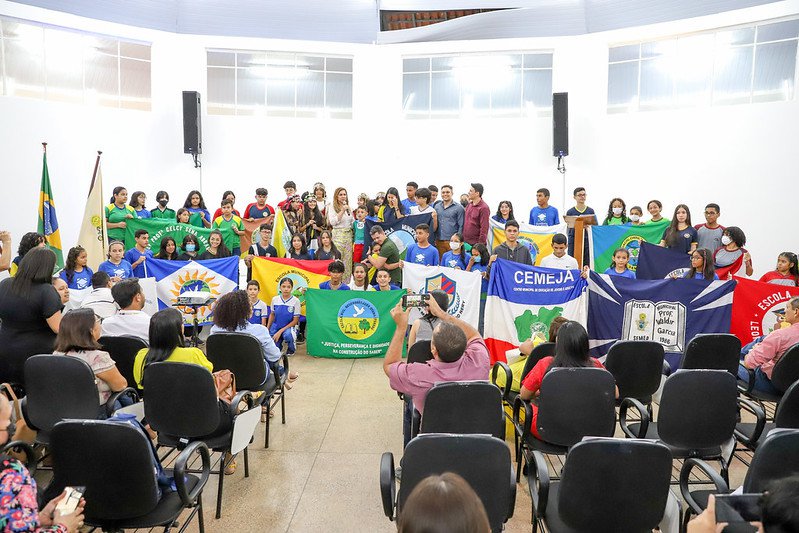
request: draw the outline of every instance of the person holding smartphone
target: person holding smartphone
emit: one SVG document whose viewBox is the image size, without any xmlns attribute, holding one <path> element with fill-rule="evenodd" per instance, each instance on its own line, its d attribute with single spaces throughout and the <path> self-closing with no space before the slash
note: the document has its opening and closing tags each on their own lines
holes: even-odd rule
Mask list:
<svg viewBox="0 0 799 533">
<path fill-rule="evenodd" d="M 73 512 L 64 513 L 56 507 L 67 494 L 69 489 L 46 504 L 40 512 L 37 508 L 37 488 L 36 483 L 25 466 L 14 458 L 3 455 L 0 459 L 0 512 L 0 531 L 17 531 L 69 533 L 75 533 L 83 526 L 85 501 L 81 498 Z M 11 440 L 15 432 L 15 425 L 11 420 L 11 404 L 5 395 L 0 394 L 0 447 Z"/>
</svg>

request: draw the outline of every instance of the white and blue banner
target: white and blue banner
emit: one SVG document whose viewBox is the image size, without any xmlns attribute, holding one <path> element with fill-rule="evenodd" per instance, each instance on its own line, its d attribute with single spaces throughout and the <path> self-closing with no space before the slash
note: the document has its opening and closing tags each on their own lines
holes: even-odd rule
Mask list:
<svg viewBox="0 0 799 533">
<path fill-rule="evenodd" d="M 587 281 L 582 278 L 579 270 L 563 270 L 529 266 L 498 258 L 492 265 L 489 283 L 485 314 L 485 339 L 490 351 L 492 363 L 496 361 L 506 361 L 506 352 L 516 349 L 524 341 L 538 335 L 547 340 L 550 325 L 553 319 L 560 316 L 586 324 L 587 320 Z"/>
<path fill-rule="evenodd" d="M 448 313 L 470 324 L 476 328 L 479 322 L 480 294 L 482 278 L 478 271 L 468 272 L 463 270 L 440 266 L 424 266 L 406 262 L 403 269 L 403 287 L 419 294 L 428 293 L 434 290 L 442 290 L 448 295 L 449 299 Z M 421 313 L 417 308 L 411 311 L 410 322 L 420 317 Z"/>
<path fill-rule="evenodd" d="M 238 288 L 239 272 L 239 257 L 234 256 L 227 258 L 197 261 L 177 261 L 153 259 L 147 259 L 148 273 L 155 278 L 159 309 L 173 307 L 181 293 L 188 291 L 199 291 L 208 292 L 212 298 L 217 298 Z M 211 323 L 212 308 L 210 304 L 197 309 L 198 318 L 201 325 Z M 178 307 L 184 314 L 184 320 L 188 324 L 193 322 L 193 315 L 189 314 L 190 309 Z"/>
<path fill-rule="evenodd" d="M 591 352 L 594 357 L 604 356 L 616 340 L 649 340 L 658 342 L 664 346 L 667 360 L 674 370 L 678 367 L 687 342 L 699 333 L 728 333 L 730 329 L 733 295 L 736 281 L 712 281 L 687 279 L 641 280 L 598 274 L 592 271 L 589 278 L 588 324 Z"/>
</svg>

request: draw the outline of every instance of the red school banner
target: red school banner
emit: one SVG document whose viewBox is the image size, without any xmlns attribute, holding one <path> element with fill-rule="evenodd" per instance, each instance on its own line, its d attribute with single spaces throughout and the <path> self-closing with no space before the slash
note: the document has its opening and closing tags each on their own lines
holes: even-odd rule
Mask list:
<svg viewBox="0 0 799 533">
<path fill-rule="evenodd" d="M 777 311 L 784 310 L 788 301 L 794 297 L 799 296 L 799 287 L 791 287 L 734 277 L 737 282 L 733 296 L 733 300 L 730 332 L 738 337 L 743 345 L 747 344 L 759 336 L 767 334 L 774 330 L 777 323 L 778 316 Z"/>
</svg>

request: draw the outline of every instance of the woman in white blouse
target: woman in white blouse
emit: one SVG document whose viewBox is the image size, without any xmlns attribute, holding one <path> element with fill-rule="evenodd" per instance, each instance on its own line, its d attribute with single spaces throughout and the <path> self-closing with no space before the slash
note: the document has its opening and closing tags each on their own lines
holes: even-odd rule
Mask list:
<svg viewBox="0 0 799 533">
<path fill-rule="evenodd" d="M 345 188 L 340 187 L 335 190 L 332 203 L 328 204 L 326 211 L 326 217 L 329 225 L 332 229 L 333 241 L 342 255 L 342 259 L 345 265 L 344 279 L 349 279 L 352 269 L 353 241 L 353 227 L 354 219 L 351 208 L 348 203 L 348 195 Z"/>
</svg>

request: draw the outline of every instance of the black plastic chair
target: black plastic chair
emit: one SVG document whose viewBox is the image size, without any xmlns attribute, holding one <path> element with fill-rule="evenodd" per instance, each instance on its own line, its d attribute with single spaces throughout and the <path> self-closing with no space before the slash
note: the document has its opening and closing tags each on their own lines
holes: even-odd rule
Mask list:
<svg viewBox="0 0 799 533">
<path fill-rule="evenodd" d="M 668 500 L 672 458 L 669 448 L 663 444 L 649 441 L 603 438 L 597 439 L 587 438 L 571 447 L 563 468 L 560 481 L 551 482 L 546 460 L 540 452 L 533 452 L 533 464 L 528 477 L 533 509 L 533 532 L 543 522 L 549 532 L 643 533 L 652 531 L 662 519 Z"/>
<path fill-rule="evenodd" d="M 771 383 L 781 393 L 776 395 L 764 392 L 754 389 L 755 373 L 754 369 L 748 369 L 749 376 L 748 383 L 738 380 L 739 388 L 742 393 L 760 403 L 767 402 L 777 403 L 788 388 L 799 379 L 799 342 L 786 351 L 774 366 L 772 370 Z"/>
<path fill-rule="evenodd" d="M 235 413 L 230 431 L 209 438 L 218 427 L 220 422 L 219 400 L 211 373 L 201 366 L 187 363 L 160 362 L 148 365 L 143 377 L 143 385 L 146 391 L 145 416 L 152 429 L 158 432 L 158 446 L 180 449 L 195 441 L 203 441 L 213 452 L 227 452 L 234 455 L 243 451 L 245 476 L 249 478 L 248 452 L 247 447 L 251 441 L 260 419 L 260 408 L 251 408 L 254 403 L 251 391 L 239 391 L 229 406 Z M 227 465 L 223 454 L 219 460 L 219 479 L 216 512 L 216 519 L 221 516 L 224 474 Z M 239 413 L 237 408 L 242 402 L 246 402 L 248 409 Z"/>
<path fill-rule="evenodd" d="M 742 404 L 741 407 L 748 411 L 756 417 L 756 422 L 752 423 L 741 422 L 736 425 L 735 434 L 736 439 L 750 450 L 757 450 L 761 435 L 768 435 L 770 431 L 776 428 L 787 429 L 799 429 L 799 380 L 787 389 L 777 405 L 773 422 L 767 422 L 765 412 L 758 406 L 753 410 L 749 404 Z"/>
<path fill-rule="evenodd" d="M 449 382 L 439 383 L 432 387 L 426 396 L 424 413 L 421 419 L 420 433 L 485 434 L 504 439 L 504 420 L 500 390 L 492 383 L 477 381 L 467 381 L 463 382 Z"/>
<path fill-rule="evenodd" d="M 50 441 L 50 434 L 55 424 L 66 419 L 80 419 L 95 420 L 109 416 L 113 413 L 114 404 L 121 397 L 127 395 L 135 402 L 138 398 L 136 392 L 130 387 L 111 395 L 105 405 L 100 405 L 95 375 L 90 366 L 84 361 L 74 357 L 62 355 L 34 355 L 25 362 L 25 378 L 27 394 L 22 403 L 22 411 L 28 426 L 37 431 L 36 442 L 47 445 Z"/>
<path fill-rule="evenodd" d="M 107 351 L 116 364 L 118 369 L 131 387 L 138 388 L 133 372 L 135 356 L 140 350 L 148 347 L 148 344 L 138 337 L 130 336 L 102 336 L 98 341 L 104 351 Z"/>
<path fill-rule="evenodd" d="M 753 456 L 751 464 L 747 471 L 742 485 L 743 493 L 760 493 L 766 490 L 771 482 L 799 473 L 799 429 L 778 429 L 765 437 Z M 693 458 L 686 460 L 680 474 L 680 491 L 688 507 L 684 516 L 684 525 L 688 522 L 692 514 L 700 514 L 707 506 L 710 494 L 726 494 L 729 490 L 727 483 L 717 475 L 709 465 L 702 460 Z M 714 482 L 715 490 L 691 491 L 688 481 L 694 467 L 705 473 Z"/>
<path fill-rule="evenodd" d="M 501 369 L 505 376 L 505 384 L 502 389 L 503 393 L 503 400 L 508 407 L 512 407 L 519 393 L 511 390 L 513 379 L 512 371 L 507 363 L 498 360 L 492 368 L 491 377 L 492 383 L 496 384 L 498 374 Z M 526 359 L 519 382 L 523 382 L 524 379 L 540 360 L 546 357 L 555 356 L 555 343 L 551 342 L 545 342 L 535 347 Z"/>
<path fill-rule="evenodd" d="M 664 385 L 659 406 L 657 422 L 651 420 L 648 413 L 639 403 L 629 398 L 622 401 L 619 417 L 621 429 L 627 437 L 658 440 L 669 446 L 675 459 L 682 459 L 693 457 L 720 461 L 722 478 L 728 479 L 729 458 L 723 456 L 721 447 L 732 439 L 737 419 L 739 403 L 751 403 L 737 397 L 736 379 L 729 372 L 721 370 L 680 370 L 668 377 Z M 640 422 L 627 423 L 627 411 L 630 406 L 638 411 Z"/>
<path fill-rule="evenodd" d="M 736 336 L 728 333 L 713 333 L 711 334 L 698 334 L 686 346 L 681 366 L 682 369 L 700 369 L 725 370 L 737 376 L 738 366 L 740 362 L 741 342 Z"/>
<path fill-rule="evenodd" d="M 416 342 L 408 349 L 407 356 L 407 363 L 423 363 L 434 358 L 431 351 L 431 340 L 422 340 Z"/>
<path fill-rule="evenodd" d="M 570 447 L 588 436 L 613 437 L 615 426 L 615 384 L 612 375 L 602 368 L 557 368 L 549 371 L 543 379 L 538 400 L 537 429 L 540 439 L 531 432 L 533 410 L 530 402 L 519 397 L 514 405 L 514 425 L 519 438 L 516 478 L 517 482 L 521 479 L 522 457 L 527 465 L 531 464 L 533 450 L 552 455 L 565 455 Z M 524 408 L 524 422 L 520 418 L 520 411 Z"/>
<path fill-rule="evenodd" d="M 283 408 L 283 421 L 285 425 L 285 410 L 281 386 L 285 383 L 285 376 L 281 379 L 278 372 L 271 370 L 267 378 L 265 362 L 260 343 L 255 337 L 245 333 L 229 332 L 231 333 L 216 333 L 209 336 L 206 341 L 206 354 L 215 371 L 226 369 L 231 371 L 235 375 L 237 390 L 248 390 L 254 392 L 264 392 L 255 401 L 254 406 L 264 406 L 269 410 L 273 407 L 272 399 L 275 395 L 279 396 L 274 402 L 280 401 Z M 271 417 L 267 416 L 265 430 L 264 447 L 268 449 Z M 279 386 L 277 379 L 282 380 Z"/>
<path fill-rule="evenodd" d="M 380 476 L 381 496 L 385 515 L 392 521 L 399 517 L 406 500 L 418 483 L 430 476 L 450 472 L 456 473 L 466 480 L 483 502 L 492 531 L 499 532 L 506 521 L 512 517 L 515 505 L 516 487 L 513 478 L 510 450 L 503 441 L 487 435 L 424 434 L 412 439 L 405 449 L 402 461 L 402 480 L 397 495 L 393 453 L 385 452 L 381 457 Z"/>
<path fill-rule="evenodd" d="M 619 341 L 612 345 L 607 355 L 604 366 L 613 376 L 619 391 L 617 405 L 625 398 L 634 398 L 647 407 L 648 412 L 652 415 L 652 398 L 659 388 L 663 373 L 664 349 L 662 344 L 652 341 Z"/>
<path fill-rule="evenodd" d="M 197 514 L 199 531 L 204 533 L 204 525 L 201 494 L 210 474 L 210 460 L 208 448 L 201 442 L 195 442 L 185 448 L 175 461 L 173 470 L 165 470 L 166 475 L 174 475 L 177 491 L 163 492 L 159 498 L 158 482 L 153 466 L 152 445 L 141 431 L 125 423 L 109 421 L 83 421 L 70 420 L 58 423 L 53 429 L 52 436 L 54 475 L 51 485 L 46 489 L 50 493 L 59 493 L 67 486 L 85 486 L 85 524 L 108 531 L 162 527 L 165 532 L 170 531 L 184 510 L 192 509 L 179 531 L 185 531 L 193 518 Z M 199 453 L 202 461 L 200 477 L 187 473 L 187 465 L 195 453 Z"/>
<path fill-rule="evenodd" d="M 26 457 L 23 463 L 32 477 L 35 476 L 38 463 L 38 458 L 36 452 L 30 443 L 23 441 L 12 441 L 7 443 L 0 448 L 0 455 L 10 455 L 12 451 L 15 454 L 22 454 Z"/>
</svg>

